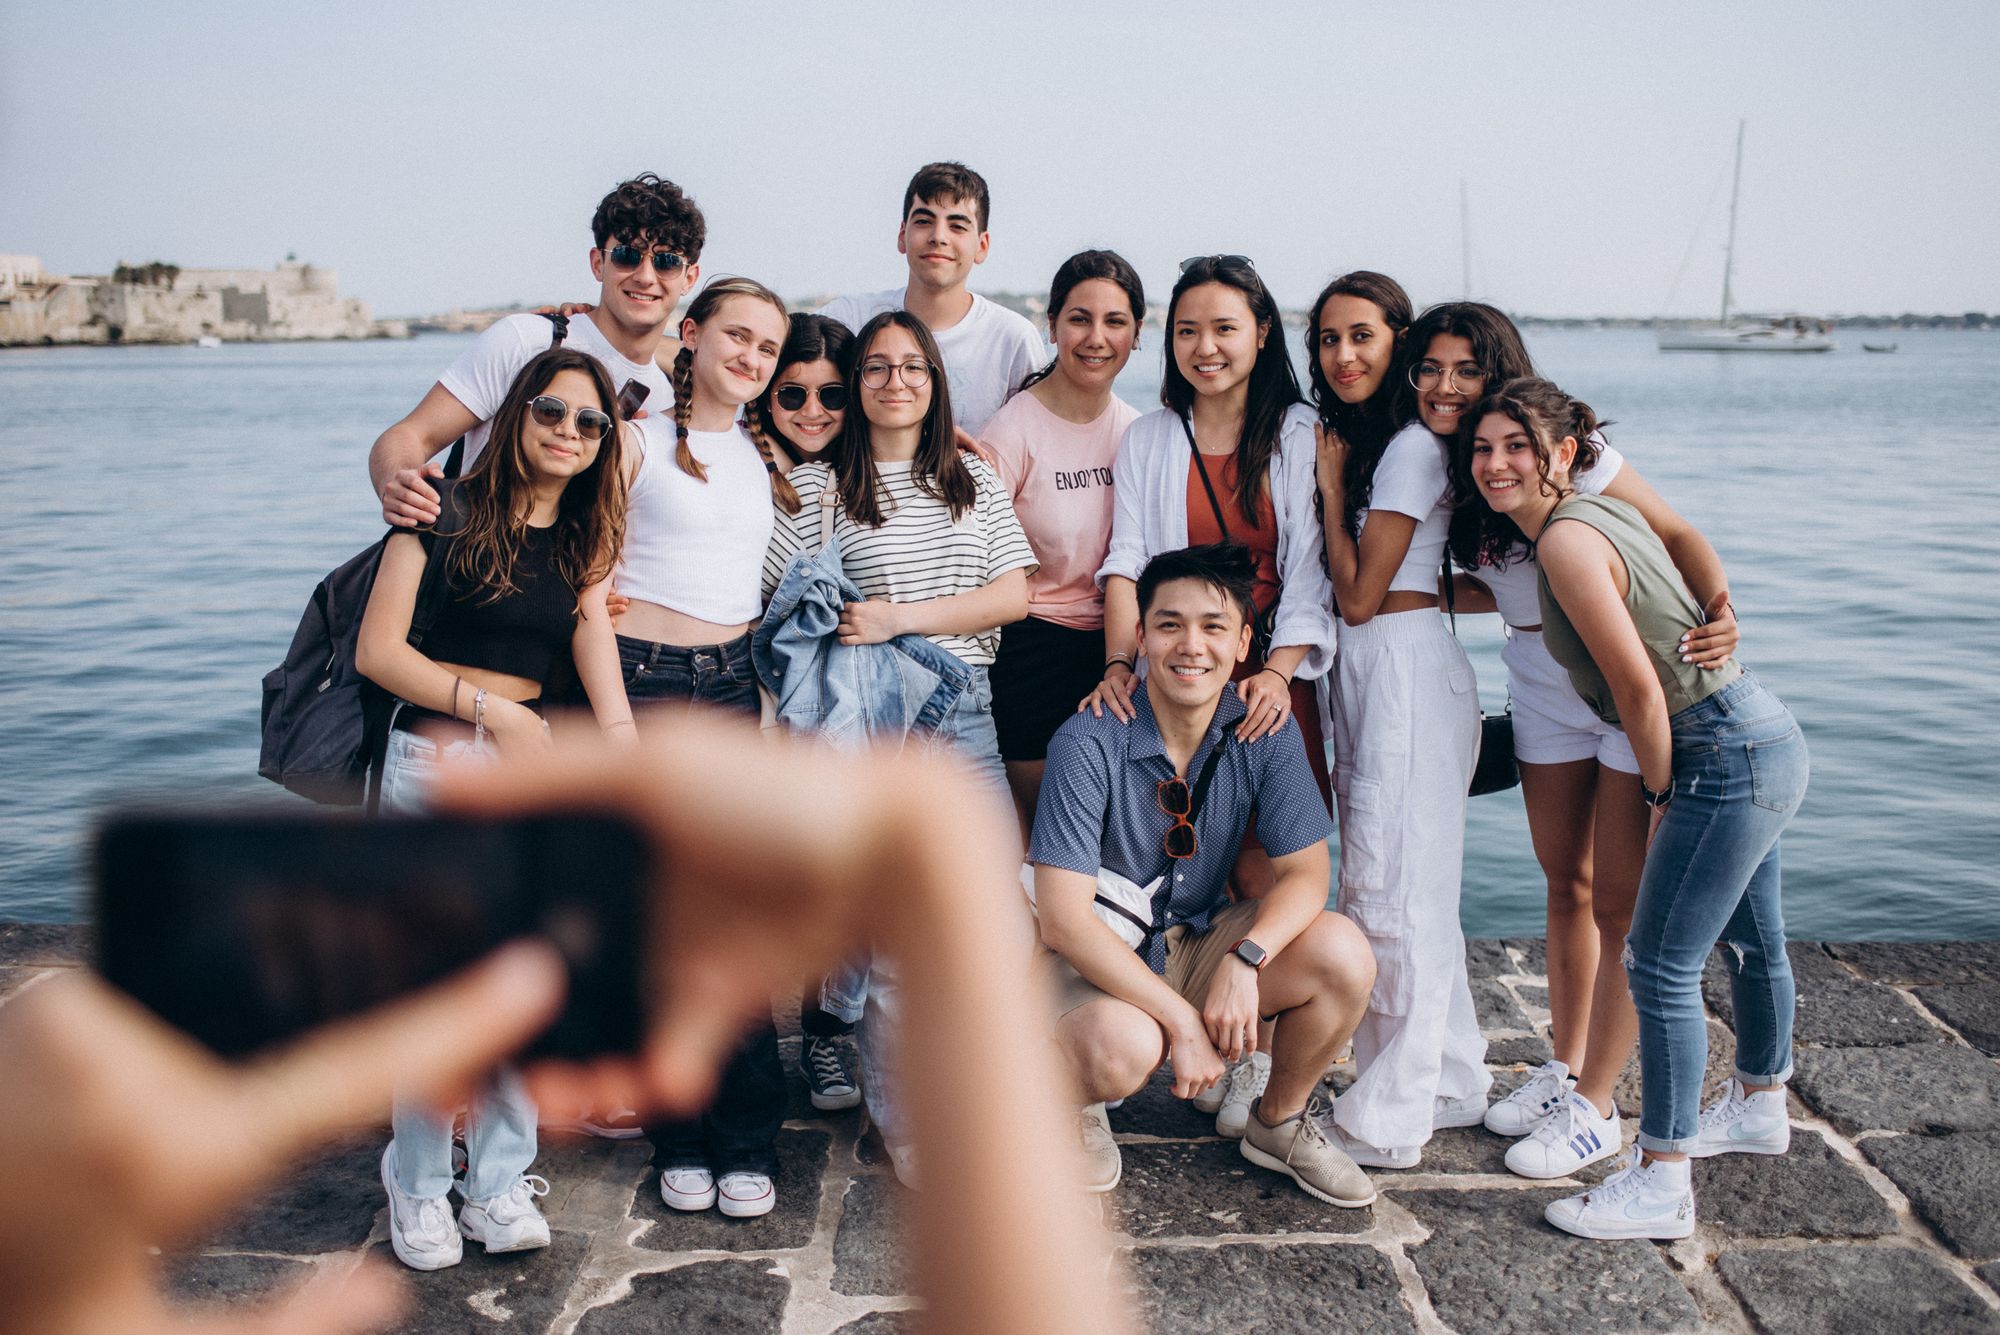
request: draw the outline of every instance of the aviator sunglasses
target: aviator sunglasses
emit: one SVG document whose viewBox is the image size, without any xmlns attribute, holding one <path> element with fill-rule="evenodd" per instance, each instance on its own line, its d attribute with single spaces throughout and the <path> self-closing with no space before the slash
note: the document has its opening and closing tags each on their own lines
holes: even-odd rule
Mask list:
<svg viewBox="0 0 2000 1335">
<path fill-rule="evenodd" d="M 669 250 L 656 250 L 649 253 L 629 244 L 620 244 L 608 248 L 605 253 L 610 262 L 620 270 L 633 270 L 638 268 L 642 262 L 649 258 L 656 273 L 664 275 L 682 268 L 686 261 L 679 253 Z"/>
<path fill-rule="evenodd" d="M 820 386 L 816 391 L 795 383 L 779 386 L 773 393 L 774 402 L 787 412 L 797 412 L 803 409 L 810 397 L 816 397 L 821 408 L 828 413 L 844 412 L 848 405 L 848 393 L 845 384 L 831 383 Z"/>
<path fill-rule="evenodd" d="M 558 428 L 572 411 L 564 400 L 552 395 L 540 395 L 529 401 L 528 408 L 534 419 L 544 427 Z M 611 416 L 596 408 L 580 407 L 574 411 L 576 429 L 581 437 L 593 440 L 601 439 L 611 427 Z"/>
</svg>

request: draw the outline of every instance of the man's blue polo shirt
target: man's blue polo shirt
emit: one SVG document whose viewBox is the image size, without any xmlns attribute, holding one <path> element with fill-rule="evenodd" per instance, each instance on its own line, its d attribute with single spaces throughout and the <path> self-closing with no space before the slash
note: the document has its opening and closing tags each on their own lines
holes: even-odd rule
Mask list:
<svg viewBox="0 0 2000 1335">
<path fill-rule="evenodd" d="M 1094 877 L 1102 866 L 1144 885 L 1160 874 L 1168 861 L 1161 841 L 1174 820 L 1157 803 L 1158 784 L 1175 777 L 1143 685 L 1133 692 L 1136 716 L 1129 724 L 1083 711 L 1062 723 L 1049 744 L 1031 842 L 1029 861 Z M 1207 930 L 1212 914 L 1227 903 L 1226 884 L 1254 808 L 1258 840 L 1273 857 L 1282 857 L 1328 839 L 1333 828 L 1308 764 L 1298 724 L 1289 717 L 1282 729 L 1248 745 L 1229 737 L 1195 821 L 1197 853 L 1172 865 L 1163 928 L 1186 922 L 1196 933 Z M 1240 721 L 1246 709 L 1235 689 L 1225 689 L 1209 728 L 1184 775 L 1192 788 L 1212 750 Z"/>
</svg>

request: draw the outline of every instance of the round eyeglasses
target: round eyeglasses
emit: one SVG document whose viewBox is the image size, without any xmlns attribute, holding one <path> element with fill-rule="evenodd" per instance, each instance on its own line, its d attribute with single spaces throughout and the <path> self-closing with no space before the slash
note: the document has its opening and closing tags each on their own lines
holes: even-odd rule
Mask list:
<svg viewBox="0 0 2000 1335">
<path fill-rule="evenodd" d="M 1458 367 L 1448 368 L 1427 360 L 1418 362 L 1409 369 L 1408 378 L 1413 388 L 1422 391 L 1433 389 L 1442 379 L 1448 391 L 1454 390 L 1473 395 L 1480 393 L 1488 378 L 1484 370 L 1474 367 Z"/>
<path fill-rule="evenodd" d="M 879 389 L 888 385 L 892 370 L 905 388 L 921 388 L 927 384 L 934 369 L 926 360 L 910 359 L 895 365 L 884 360 L 865 361 L 860 370 L 860 382 L 869 389 Z"/>
</svg>

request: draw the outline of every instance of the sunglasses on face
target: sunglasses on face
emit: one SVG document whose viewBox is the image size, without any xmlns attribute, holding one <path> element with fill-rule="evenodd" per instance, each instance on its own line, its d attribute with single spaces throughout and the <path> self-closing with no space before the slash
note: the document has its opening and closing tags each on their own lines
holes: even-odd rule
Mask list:
<svg viewBox="0 0 2000 1335">
<path fill-rule="evenodd" d="M 619 244 L 609 248 L 604 252 L 612 265 L 621 270 L 634 270 L 649 258 L 656 274 L 665 275 L 683 267 L 686 262 L 683 256 L 671 250 L 654 250 L 649 253 L 629 244 Z"/>
<path fill-rule="evenodd" d="M 563 399 L 550 395 L 542 395 L 531 400 L 528 407 L 535 421 L 548 428 L 559 428 L 572 411 Z M 575 423 L 578 434 L 585 439 L 600 440 L 611 427 L 611 417 L 600 409 L 581 407 L 574 410 Z"/>
<path fill-rule="evenodd" d="M 904 386 L 912 389 L 922 387 L 929 381 L 933 367 L 926 361 L 914 359 L 895 364 L 885 361 L 870 361 L 863 364 L 860 371 L 860 379 L 865 388 L 879 389 L 888 385 L 892 370 Z"/>
<path fill-rule="evenodd" d="M 787 412 L 797 412 L 803 409 L 810 398 L 816 397 L 820 407 L 828 413 L 843 412 L 848 405 L 848 393 L 844 384 L 828 383 L 813 390 L 801 385 L 793 383 L 779 386 L 773 393 L 774 402 Z"/>
</svg>

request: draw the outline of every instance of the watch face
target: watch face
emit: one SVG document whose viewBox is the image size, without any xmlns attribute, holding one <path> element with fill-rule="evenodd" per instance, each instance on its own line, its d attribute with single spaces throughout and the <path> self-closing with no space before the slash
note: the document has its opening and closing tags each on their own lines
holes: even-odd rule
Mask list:
<svg viewBox="0 0 2000 1335">
<path fill-rule="evenodd" d="M 1261 947 L 1246 939 L 1236 946 L 1234 953 L 1254 968 L 1261 968 L 1267 957 L 1266 953 Z"/>
</svg>

